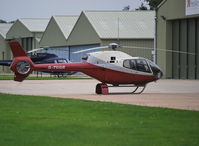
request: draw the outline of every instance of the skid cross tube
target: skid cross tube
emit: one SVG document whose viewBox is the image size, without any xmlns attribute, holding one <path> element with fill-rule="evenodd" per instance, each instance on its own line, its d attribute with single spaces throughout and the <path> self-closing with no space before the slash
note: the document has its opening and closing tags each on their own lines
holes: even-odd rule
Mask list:
<svg viewBox="0 0 199 146">
<path fill-rule="evenodd" d="M 133 94 L 140 94 L 145 90 L 146 86 L 146 85 L 142 86 L 138 86 L 136 88 L 132 93 Z M 142 90 L 138 92 L 135 92 L 141 87 L 142 87 Z"/>
<path fill-rule="evenodd" d="M 96 89 L 96 93 L 99 94 L 108 94 L 109 92 L 108 88 L 111 87 L 135 87 L 135 89 L 133 90 L 134 91 L 129 93 L 133 94 L 140 94 L 145 90 L 146 86 L 147 85 L 139 85 L 141 86 L 133 85 L 120 85 L 116 86 L 112 85 L 108 86 L 107 84 L 103 83 L 99 83 L 98 85 L 97 83 Z M 143 88 L 138 92 L 135 92 L 138 91 L 139 88 Z"/>
</svg>

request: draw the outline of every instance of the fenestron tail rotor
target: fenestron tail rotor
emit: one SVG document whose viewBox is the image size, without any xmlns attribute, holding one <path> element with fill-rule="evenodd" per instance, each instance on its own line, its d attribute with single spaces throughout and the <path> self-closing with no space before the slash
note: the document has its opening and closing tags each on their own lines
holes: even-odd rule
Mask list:
<svg viewBox="0 0 199 146">
<path fill-rule="evenodd" d="M 27 54 L 22 47 L 18 42 L 12 41 L 13 42 L 9 42 L 10 47 L 12 51 L 13 55 L 14 58 L 12 63 L 10 67 L 10 68 L 15 74 L 14 80 L 17 81 L 21 82 L 22 81 L 33 71 L 34 65 L 30 58 L 29 58 Z"/>
</svg>

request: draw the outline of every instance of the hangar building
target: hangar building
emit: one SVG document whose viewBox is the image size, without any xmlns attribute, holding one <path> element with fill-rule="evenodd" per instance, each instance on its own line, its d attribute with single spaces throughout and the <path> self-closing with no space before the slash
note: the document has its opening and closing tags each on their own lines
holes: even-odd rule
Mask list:
<svg viewBox="0 0 199 146">
<path fill-rule="evenodd" d="M 163 0 L 163 2 L 158 6 L 157 11 L 157 49 L 170 50 L 176 51 L 175 52 L 157 51 L 157 62 L 159 66 L 163 69 L 166 78 L 183 79 L 199 79 L 199 0 Z M 184 52 L 189 52 L 187 53 L 179 53 L 179 51 Z"/>
<path fill-rule="evenodd" d="M 86 52 L 77 55 L 72 53 L 83 49 L 90 48 L 98 46 L 103 46 L 113 42 L 118 43 L 121 45 L 127 46 L 142 47 L 153 48 L 154 44 L 154 32 L 155 28 L 154 25 L 155 19 L 154 21 L 155 11 L 83 11 L 80 16 L 71 33 L 68 39 L 68 44 L 70 48 L 70 58 L 73 62 L 74 60 L 81 61 L 74 59 L 78 57 L 84 56 Z M 151 59 L 151 51 L 139 49 L 123 49 L 121 50 L 133 56 L 142 56 Z"/>
<path fill-rule="evenodd" d="M 67 43 L 68 41 L 68 37 L 72 30 L 78 18 L 78 16 L 52 16 L 45 30 L 40 42 L 40 46 L 50 48 L 47 52 L 56 54 L 60 57 L 67 58 L 69 58 L 69 48 Z"/>
<path fill-rule="evenodd" d="M 16 40 L 20 42 L 21 42 L 22 46 L 26 49 L 26 51 L 41 47 L 39 45 L 39 43 L 41 38 L 49 21 L 49 19 L 44 19 L 28 18 L 26 19 L 18 19 L 12 26 L 8 32 L 6 38 L 8 40 Z"/>
<path fill-rule="evenodd" d="M 6 35 L 12 25 L 13 24 L 1 23 L 0 24 L 0 45 L 1 43 L 0 48 L 0 60 L 8 60 L 12 57 L 10 56 L 11 54 L 10 49 L 8 49 L 8 45 L 6 39 Z M 7 72 L 9 69 L 6 67 L 0 66 L 0 72 Z"/>
</svg>

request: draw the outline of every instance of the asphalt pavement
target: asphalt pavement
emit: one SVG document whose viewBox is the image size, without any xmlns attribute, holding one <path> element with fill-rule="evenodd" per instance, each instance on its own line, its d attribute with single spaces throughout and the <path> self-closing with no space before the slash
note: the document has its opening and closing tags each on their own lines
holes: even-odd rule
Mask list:
<svg viewBox="0 0 199 146">
<path fill-rule="evenodd" d="M 0 93 L 18 94 L 25 95 L 33 95 L 46 96 L 66 98 L 73 98 L 87 100 L 99 101 L 114 102 L 126 104 L 129 104 L 145 106 L 160 107 L 173 108 L 191 110 L 199 110 L 199 80 L 161 80 L 154 82 L 148 84 L 145 90 L 142 94 L 129 94 L 133 89 L 132 87 L 120 88 L 109 88 L 110 94 L 106 95 L 95 95 L 95 87 L 98 81 L 93 79 L 88 80 L 26 80 L 22 82 L 17 82 L 10 80 L 0 80 Z"/>
</svg>

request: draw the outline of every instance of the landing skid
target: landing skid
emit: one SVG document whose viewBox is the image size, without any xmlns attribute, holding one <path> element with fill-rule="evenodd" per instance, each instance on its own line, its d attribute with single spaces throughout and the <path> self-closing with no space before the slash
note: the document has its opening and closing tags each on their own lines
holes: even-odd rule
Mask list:
<svg viewBox="0 0 199 146">
<path fill-rule="evenodd" d="M 132 85 L 124 86 L 126 85 L 120 86 L 108 86 L 108 85 L 104 83 L 100 83 L 96 85 L 96 94 L 103 94 L 104 95 L 109 94 L 109 90 L 107 89 L 110 87 L 135 87 L 134 91 L 130 93 L 133 94 L 140 94 L 145 90 L 146 86 L 147 85 L 135 86 L 137 85 Z M 141 90 L 138 89 L 141 88 Z"/>
<path fill-rule="evenodd" d="M 131 93 L 133 94 L 140 94 L 145 90 L 146 86 L 146 85 L 142 86 L 136 86 L 135 90 Z M 141 87 L 142 88 L 139 92 L 135 92 Z"/>
</svg>

